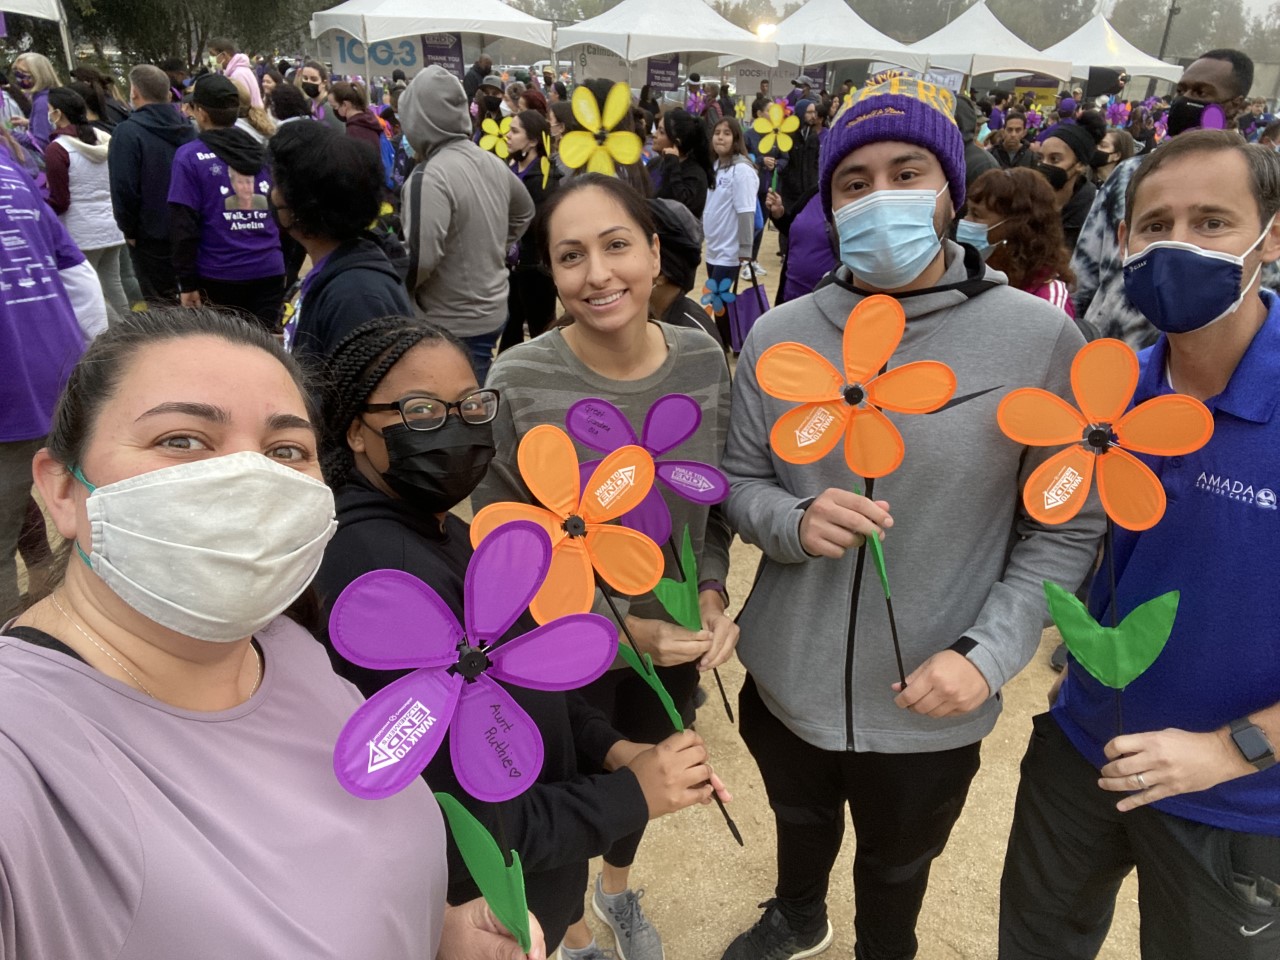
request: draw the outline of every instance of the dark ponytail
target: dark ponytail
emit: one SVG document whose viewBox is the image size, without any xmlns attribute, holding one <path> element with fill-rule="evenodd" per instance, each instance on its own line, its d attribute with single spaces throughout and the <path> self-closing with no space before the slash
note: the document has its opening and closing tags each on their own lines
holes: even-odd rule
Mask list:
<svg viewBox="0 0 1280 960">
<path fill-rule="evenodd" d="M 371 395 L 390 370 L 412 349 L 422 343 L 442 343 L 452 345 L 471 363 L 471 355 L 467 347 L 452 333 L 424 319 L 392 316 L 371 320 L 359 326 L 338 343 L 329 358 L 321 418 L 321 467 L 327 483 L 335 488 L 343 483 L 355 465 L 346 437 L 352 422 L 363 410 Z"/>
<path fill-rule="evenodd" d="M 48 91 L 48 105 L 59 111 L 75 129 L 77 138 L 87 144 L 93 145 L 98 143 L 97 133 L 87 119 L 87 106 L 85 100 L 77 93 L 68 87 L 59 87 Z"/>
</svg>

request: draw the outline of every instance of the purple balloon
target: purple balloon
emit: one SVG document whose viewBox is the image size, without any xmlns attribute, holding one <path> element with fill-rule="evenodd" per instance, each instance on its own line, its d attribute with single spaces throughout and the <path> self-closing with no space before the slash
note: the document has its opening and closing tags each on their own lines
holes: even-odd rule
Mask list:
<svg viewBox="0 0 1280 960">
<path fill-rule="evenodd" d="M 646 413 L 641 440 L 636 439 L 634 431 L 624 413 L 606 399 L 590 398 L 575 403 L 566 414 L 566 427 L 571 436 L 587 447 L 606 453 L 625 445 L 638 443 L 654 457 L 657 476 L 677 495 L 700 505 L 713 505 L 725 499 L 729 492 L 727 480 L 719 470 L 707 464 L 685 460 L 659 461 L 659 457 L 691 438 L 701 424 L 702 413 L 698 403 L 687 394 L 669 394 L 657 399 Z M 645 535 L 661 546 L 667 543 L 672 533 L 672 520 L 669 508 L 655 485 L 640 504 L 620 518 L 620 523 Z M 583 489 L 600 460 L 580 463 L 581 484 Z"/>
<path fill-rule="evenodd" d="M 451 756 L 460 785 L 476 798 L 494 803 L 520 794 L 537 779 L 543 760 L 543 745 L 536 725 L 495 679 L 541 690 L 570 690 L 600 677 L 616 656 L 617 634 L 609 620 L 590 613 L 560 618 L 502 644 L 501 639 L 540 588 L 550 564 L 550 539 L 538 524 L 517 520 L 496 529 L 476 550 L 465 575 L 464 616 L 470 631 L 466 636 L 450 609 L 430 587 L 410 574 L 393 570 L 374 571 L 355 580 L 336 601 L 329 628 L 336 647 L 353 662 L 379 669 L 418 668 L 379 691 L 356 710 L 339 735 L 334 754 L 334 770 L 342 786 L 355 795 L 376 800 L 400 791 L 421 774 L 451 730 Z"/>
</svg>

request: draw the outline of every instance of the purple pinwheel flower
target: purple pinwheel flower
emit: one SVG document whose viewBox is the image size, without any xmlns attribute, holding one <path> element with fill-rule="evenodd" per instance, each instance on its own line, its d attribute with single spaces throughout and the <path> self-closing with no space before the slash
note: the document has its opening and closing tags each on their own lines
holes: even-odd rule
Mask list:
<svg viewBox="0 0 1280 960">
<path fill-rule="evenodd" d="M 374 694 L 346 722 L 335 747 L 334 766 L 338 780 L 350 793 L 369 800 L 387 797 L 405 788 L 419 776 L 450 731 L 452 766 L 462 788 L 479 800 L 496 803 L 517 796 L 535 782 L 543 762 L 543 741 L 532 719 L 495 680 L 540 690 L 558 691 L 580 687 L 602 675 L 617 655 L 617 632 L 606 618 L 589 613 L 564 616 L 504 643 L 500 641 L 540 588 L 552 561 L 549 535 L 534 522 L 514 521 L 496 530 L 478 546 L 466 572 L 464 592 L 465 631 L 446 603 L 420 579 L 399 570 L 377 570 L 357 578 L 337 599 L 330 618 L 330 635 L 335 648 L 349 661 L 375 670 L 418 668 Z"/>
<path fill-rule="evenodd" d="M 689 439 L 699 427 L 702 415 L 699 405 L 693 398 L 683 394 L 669 394 L 658 399 L 647 412 L 641 438 L 637 437 L 625 414 L 609 401 L 597 398 L 586 398 L 574 404 L 566 414 L 566 426 L 570 434 L 583 445 L 605 454 L 627 445 L 639 445 L 654 458 L 656 477 L 680 497 L 698 504 L 709 505 L 721 502 L 728 496 L 728 481 L 719 470 L 703 462 L 659 458 Z M 660 546 L 670 540 L 672 529 L 671 514 L 656 484 L 640 505 L 619 518 L 622 524 L 647 536 Z M 599 460 L 580 464 L 584 488 Z"/>
<path fill-rule="evenodd" d="M 1116 100 L 1109 105 L 1106 112 L 1106 118 L 1109 125 L 1113 127 L 1124 127 L 1128 122 L 1130 111 L 1130 106 L 1127 102 L 1120 100 Z"/>
</svg>

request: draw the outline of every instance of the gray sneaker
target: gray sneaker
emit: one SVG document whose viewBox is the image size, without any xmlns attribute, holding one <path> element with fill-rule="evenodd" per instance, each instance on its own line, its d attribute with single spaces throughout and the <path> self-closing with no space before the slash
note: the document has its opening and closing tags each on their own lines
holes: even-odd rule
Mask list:
<svg viewBox="0 0 1280 960">
<path fill-rule="evenodd" d="M 594 913 L 609 926 L 615 937 L 618 960 L 664 960 L 664 953 L 660 937 L 656 929 L 643 913 L 639 902 L 644 894 L 643 888 L 638 891 L 626 890 L 614 904 L 610 906 L 603 893 L 600 877 L 597 877 L 593 892 L 592 905 Z"/>
<path fill-rule="evenodd" d="M 611 950 L 606 950 L 601 948 L 593 941 L 589 948 L 584 948 L 586 952 L 575 955 L 575 960 L 616 960 L 616 954 Z M 556 957 L 559 960 L 566 960 L 564 950 L 566 949 L 562 946 L 557 952 Z"/>
</svg>

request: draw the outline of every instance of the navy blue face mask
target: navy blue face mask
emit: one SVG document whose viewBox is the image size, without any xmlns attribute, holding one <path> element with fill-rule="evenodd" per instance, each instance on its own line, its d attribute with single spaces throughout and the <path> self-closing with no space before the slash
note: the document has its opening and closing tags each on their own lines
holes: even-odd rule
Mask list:
<svg viewBox="0 0 1280 960">
<path fill-rule="evenodd" d="M 1261 243 L 1272 227 L 1269 222 L 1261 235 L 1241 256 L 1207 250 L 1193 244 L 1176 241 L 1158 241 L 1147 246 L 1143 251 L 1126 257 L 1123 262 L 1125 292 L 1131 302 L 1157 329 L 1170 334 L 1187 333 L 1207 326 L 1234 312 L 1260 273 L 1261 262 L 1247 283 L 1242 283 L 1245 258 Z"/>
</svg>

